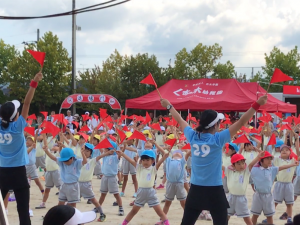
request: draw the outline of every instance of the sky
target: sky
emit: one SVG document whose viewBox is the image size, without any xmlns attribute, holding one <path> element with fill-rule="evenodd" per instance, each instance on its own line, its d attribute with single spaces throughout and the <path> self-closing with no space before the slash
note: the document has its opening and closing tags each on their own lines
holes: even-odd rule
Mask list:
<svg viewBox="0 0 300 225">
<path fill-rule="evenodd" d="M 142 53 L 156 54 L 161 67 L 166 67 L 170 61 L 174 65 L 175 54 L 184 47 L 190 52 L 199 42 L 209 46 L 218 43 L 223 47 L 223 56 L 219 62 L 224 63 L 229 60 L 233 63 L 238 74 L 245 73 L 250 77 L 252 69 L 246 67 L 254 67 L 255 74 L 265 62 L 264 53 L 269 53 L 275 45 L 286 53 L 300 43 L 300 0 L 243 0 L 239 1 L 235 0 L 131 0 L 130 2 L 114 7 L 98 11 L 84 13 L 77 16 L 77 25 L 81 27 L 81 31 L 77 31 L 76 52 L 76 66 L 77 70 L 92 68 L 96 65 L 100 65 L 116 48 L 121 54 L 128 55 Z M 24 49 L 23 41 L 35 41 L 37 37 L 36 29 L 40 28 L 40 37 L 49 30 L 57 35 L 71 56 L 72 32 L 72 16 L 66 16 L 57 18 L 26 20 L 0 20 L 0 36 L 6 43 L 14 45 L 20 50 Z M 0 9 L 0 16 L 37 16 L 64 12 L 72 10 L 72 0 L 11 0 L 1 2 Z M 76 0 L 76 9 L 103 2 L 105 0 Z"/>
</svg>

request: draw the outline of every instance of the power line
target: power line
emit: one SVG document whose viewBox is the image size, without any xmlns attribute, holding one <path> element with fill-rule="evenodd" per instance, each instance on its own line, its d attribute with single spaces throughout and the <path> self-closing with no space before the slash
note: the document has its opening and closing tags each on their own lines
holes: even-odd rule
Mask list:
<svg viewBox="0 0 300 225">
<path fill-rule="evenodd" d="M 111 3 L 116 1 L 118 0 L 111 0 L 106 2 L 97 4 L 79 9 L 66 12 L 62 13 L 46 15 L 42 16 L 26 17 L 18 17 L 4 16 L 0 16 L 0 19 L 13 20 L 21 20 L 45 18 L 50 18 L 55 17 L 66 16 L 70 15 L 83 13 L 93 11 L 99 10 L 103 9 L 108 8 L 129 2 L 131 0 L 126 0 L 112 4 L 110 4 L 108 3 Z M 96 8 L 94 8 L 101 5 L 105 5 L 107 6 L 104 6 Z M 109 4 L 110 5 L 107 5 L 105 4 Z"/>
</svg>

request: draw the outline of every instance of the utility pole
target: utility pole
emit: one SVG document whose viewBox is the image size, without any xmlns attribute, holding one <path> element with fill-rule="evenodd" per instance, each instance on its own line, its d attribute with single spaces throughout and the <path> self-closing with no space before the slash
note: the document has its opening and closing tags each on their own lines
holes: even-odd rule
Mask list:
<svg viewBox="0 0 300 225">
<path fill-rule="evenodd" d="M 75 88 L 76 67 L 76 14 L 73 13 L 72 16 L 72 79 L 71 94 L 74 94 L 75 92 L 76 86 Z M 73 115 L 75 115 L 76 111 L 76 107 L 73 103 L 72 110 Z M 72 0 L 72 9 L 74 12 L 75 8 L 75 0 Z"/>
<path fill-rule="evenodd" d="M 40 37 L 40 32 L 38 28 L 37 30 L 37 42 L 38 42 L 40 38 L 39 35 Z"/>
</svg>

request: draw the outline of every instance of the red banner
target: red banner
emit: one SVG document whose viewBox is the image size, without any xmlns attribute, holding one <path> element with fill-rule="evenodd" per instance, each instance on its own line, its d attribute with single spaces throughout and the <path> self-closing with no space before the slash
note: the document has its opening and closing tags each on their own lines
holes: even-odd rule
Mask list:
<svg viewBox="0 0 300 225">
<path fill-rule="evenodd" d="M 300 86 L 295 86 L 283 85 L 283 94 L 289 94 L 296 95 L 300 95 Z"/>
<path fill-rule="evenodd" d="M 110 95 L 104 94 L 75 94 L 68 96 L 63 102 L 60 109 L 67 109 L 71 107 L 73 103 L 106 103 L 110 105 L 112 109 L 121 110 L 121 106 L 117 99 Z"/>
</svg>

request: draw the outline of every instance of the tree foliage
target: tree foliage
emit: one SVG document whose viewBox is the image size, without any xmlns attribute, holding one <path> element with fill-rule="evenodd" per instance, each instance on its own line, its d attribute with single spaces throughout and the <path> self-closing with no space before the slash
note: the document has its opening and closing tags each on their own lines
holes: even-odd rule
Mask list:
<svg viewBox="0 0 300 225">
<path fill-rule="evenodd" d="M 40 40 L 37 44 L 32 44 L 25 48 L 22 53 L 17 52 L 16 57 L 8 64 L 7 71 L 4 71 L 3 78 L 5 82 L 9 83 L 10 94 L 14 95 L 19 100 L 23 101 L 28 90 L 30 82 L 36 73 L 40 70 L 40 66 L 30 54 L 25 50 L 30 49 L 43 52 L 46 52 L 46 56 L 44 66 L 42 71 L 43 75 L 43 81 L 39 83 L 38 90 L 35 94 L 32 103 L 37 105 L 40 110 L 44 110 L 56 104 L 60 104 L 68 94 L 70 89 L 71 75 L 70 76 L 71 66 L 71 60 L 66 49 L 64 48 L 62 43 L 55 34 L 54 36 L 51 32 L 47 32 Z"/>
<path fill-rule="evenodd" d="M 7 71 L 7 65 L 16 57 L 17 51 L 14 46 L 11 46 L 7 44 L 6 45 L 2 39 L 0 39 L 0 83 L 2 87 L 4 84 L 3 75 L 4 71 Z"/>
</svg>

